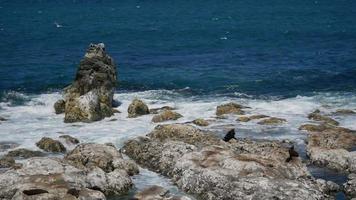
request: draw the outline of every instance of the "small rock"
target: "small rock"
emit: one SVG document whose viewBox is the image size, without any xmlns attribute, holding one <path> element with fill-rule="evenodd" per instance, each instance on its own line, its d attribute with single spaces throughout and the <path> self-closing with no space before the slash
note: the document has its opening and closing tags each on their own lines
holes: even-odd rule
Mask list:
<svg viewBox="0 0 356 200">
<path fill-rule="evenodd" d="M 63 135 L 59 136 L 59 138 L 64 139 L 66 143 L 71 144 L 78 144 L 79 142 L 79 140 L 78 139 L 73 137 L 69 135 Z"/>
<path fill-rule="evenodd" d="M 311 132 L 319 132 L 323 131 L 327 128 L 323 123 L 322 125 L 316 124 L 304 124 L 300 126 L 299 129 L 299 130 L 303 130 Z"/>
<path fill-rule="evenodd" d="M 176 112 L 170 110 L 166 110 L 161 113 L 154 116 L 153 115 L 152 122 L 159 123 L 157 122 L 161 122 L 171 120 L 176 120 L 184 116 L 182 116 L 182 115 Z"/>
<path fill-rule="evenodd" d="M 206 120 L 199 118 L 197 119 L 196 119 L 193 121 L 192 122 L 197 125 L 200 126 L 208 126 L 209 124 L 210 123 Z"/>
<path fill-rule="evenodd" d="M 243 122 L 247 122 L 251 120 L 248 116 L 242 116 L 238 118 L 237 121 Z"/>
<path fill-rule="evenodd" d="M 56 114 L 60 114 L 65 112 L 65 102 L 62 98 L 61 100 L 58 100 L 54 105 L 55 112 Z"/>
<path fill-rule="evenodd" d="M 230 102 L 232 103 L 229 103 L 217 106 L 216 113 L 217 116 L 220 116 L 226 114 L 234 114 L 243 115 L 244 113 L 245 112 L 241 109 L 245 108 L 245 107 L 236 103 Z"/>
<path fill-rule="evenodd" d="M 40 140 L 40 141 L 35 144 L 39 147 L 39 148 L 44 150 L 44 151 L 56 153 L 62 153 L 66 152 L 66 148 L 64 146 L 60 141 L 51 139 L 52 138 L 44 137 Z"/>
<path fill-rule="evenodd" d="M 21 149 L 16 149 L 8 152 L 6 156 L 16 158 L 25 158 L 25 159 L 33 157 L 41 157 L 46 155 L 43 152 L 39 151 L 34 151 L 23 148 L 19 148 Z"/>
<path fill-rule="evenodd" d="M 354 110 L 346 109 L 340 109 L 336 110 L 333 114 L 338 115 L 352 115 L 356 114 L 356 112 Z"/>
<path fill-rule="evenodd" d="M 281 118 L 271 117 L 266 119 L 265 119 L 258 122 L 258 124 L 263 125 L 272 125 L 279 124 L 287 122 L 287 120 Z"/>
<path fill-rule="evenodd" d="M 0 168 L 9 168 L 15 165 L 15 160 L 13 158 L 5 156 L 5 157 L 0 158 Z"/>
<path fill-rule="evenodd" d="M 137 99 L 134 99 L 130 105 L 129 104 L 128 111 L 128 117 L 131 118 L 137 117 L 143 115 L 149 114 L 149 109 L 147 105 L 141 100 Z"/>
<path fill-rule="evenodd" d="M 251 121 L 249 120 L 259 119 L 266 118 L 270 116 L 259 114 L 259 115 L 243 116 L 239 117 L 237 120 L 237 121 L 246 122 Z"/>
<path fill-rule="evenodd" d="M 168 106 L 164 106 L 160 108 L 154 108 L 149 110 L 150 112 L 150 114 L 157 114 L 162 111 L 167 110 L 175 110 L 175 108 Z"/>
</svg>

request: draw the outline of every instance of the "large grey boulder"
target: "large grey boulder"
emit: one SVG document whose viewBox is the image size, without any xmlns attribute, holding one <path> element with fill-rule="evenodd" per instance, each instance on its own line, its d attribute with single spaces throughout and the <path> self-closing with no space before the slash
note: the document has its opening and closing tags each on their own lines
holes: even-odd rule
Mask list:
<svg viewBox="0 0 356 200">
<path fill-rule="evenodd" d="M 116 85 L 117 75 L 115 65 L 113 60 L 110 56 L 106 54 L 105 46 L 102 42 L 98 44 L 90 44 L 84 57 L 81 61 L 74 81 L 71 85 L 64 89 L 65 113 L 65 122 L 90 122 L 100 120 L 104 118 L 113 115 L 112 107 L 114 90 Z"/>
<path fill-rule="evenodd" d="M 316 200 L 333 199 L 329 194 L 330 189 L 325 182 L 318 181 L 311 177 L 304 163 L 302 163 L 300 158 L 294 158 L 288 161 L 289 153 L 289 145 L 280 142 L 272 141 L 232 140 L 229 142 L 225 142 L 208 132 L 202 131 L 192 126 L 179 124 L 163 125 L 158 126 L 146 137 L 142 137 L 126 142 L 124 146 L 125 153 L 139 164 L 171 178 L 174 183 L 180 188 L 187 192 L 197 195 L 198 199 L 216 200 L 231 199 L 295 199 L 299 200 L 306 199 Z"/>
</svg>

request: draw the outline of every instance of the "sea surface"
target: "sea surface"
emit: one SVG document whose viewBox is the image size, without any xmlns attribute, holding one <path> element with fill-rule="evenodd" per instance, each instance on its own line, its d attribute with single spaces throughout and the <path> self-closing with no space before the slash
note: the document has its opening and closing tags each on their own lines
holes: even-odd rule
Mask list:
<svg viewBox="0 0 356 200">
<path fill-rule="evenodd" d="M 183 116 L 178 122 L 186 122 L 199 118 L 213 119 L 216 106 L 233 100 L 251 107 L 250 113 L 264 114 L 287 119 L 289 123 L 274 127 L 259 126 L 255 122 L 237 123 L 234 118 L 222 119 L 207 128 L 223 135 L 228 127 L 235 127 L 239 137 L 259 138 L 278 140 L 288 139 L 296 143 L 303 154 L 306 135 L 297 128 L 308 121 L 306 115 L 316 109 L 331 113 L 339 108 L 356 109 L 356 0 L 271 0 L 267 1 L 237 0 L 154 1 L 134 0 L 129 1 L 99 0 L 7 0 L 0 0 L 0 116 L 10 119 L 0 124 L 0 142 L 15 142 L 26 148 L 36 149 L 35 142 L 44 136 L 56 138 L 64 133 L 77 137 L 84 142 L 112 143 L 121 148 L 126 140 L 146 134 L 156 126 L 150 122 L 152 115 L 128 120 L 126 111 L 130 102 L 136 97 L 143 99 L 152 108 L 169 105 L 176 107 Z M 119 109 L 122 113 L 91 124 L 81 123 L 63 124 L 63 115 L 54 115 L 53 103 L 61 97 L 61 89 L 70 84 L 74 78 L 77 67 L 88 45 L 93 42 L 105 42 L 107 52 L 113 57 L 117 65 L 119 79 L 115 99 L 122 103 Z M 167 187 L 175 194 L 183 194 L 167 178 L 143 168 L 140 175 L 134 177 L 135 187 L 132 193 L 149 185 L 157 184 Z M 345 180 L 345 175 L 312 167 L 311 172 L 316 176 L 342 184 Z M 345 117 L 336 117 L 343 127 L 356 129 L 356 117 L 351 116 Z M 337 199 L 345 199 L 340 193 Z M 124 197 L 113 197 L 113 199 L 124 199 Z"/>
</svg>

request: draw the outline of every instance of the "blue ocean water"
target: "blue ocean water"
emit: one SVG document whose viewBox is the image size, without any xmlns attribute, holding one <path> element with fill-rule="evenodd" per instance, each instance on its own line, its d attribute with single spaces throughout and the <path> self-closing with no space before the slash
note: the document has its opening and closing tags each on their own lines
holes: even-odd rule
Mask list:
<svg viewBox="0 0 356 200">
<path fill-rule="evenodd" d="M 120 83 L 118 90 L 179 89 L 189 87 L 191 93 L 232 95 L 238 93 L 260 96 L 273 96 L 289 97 L 297 95 L 307 95 L 313 92 L 355 92 L 356 80 L 356 2 L 352 0 L 302 0 L 298 1 L 288 0 L 255 1 L 249 0 L 234 0 L 158 1 L 72 0 L 32 0 L 26 1 L 0 0 L 0 92 L 12 90 L 30 93 L 39 93 L 61 89 L 72 81 L 78 64 L 88 44 L 92 42 L 104 42 L 110 55 L 114 58 L 118 66 Z"/>
</svg>

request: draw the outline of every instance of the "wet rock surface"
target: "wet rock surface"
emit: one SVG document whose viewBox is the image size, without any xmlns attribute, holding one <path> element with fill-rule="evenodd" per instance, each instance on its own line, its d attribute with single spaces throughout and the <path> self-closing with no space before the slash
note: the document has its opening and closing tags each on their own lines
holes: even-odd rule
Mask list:
<svg viewBox="0 0 356 200">
<path fill-rule="evenodd" d="M 321 114 L 320 110 L 315 110 L 315 111 L 309 114 L 308 117 L 310 119 L 315 121 L 322 122 L 326 124 L 337 126 L 339 125 L 339 122 L 338 122 L 330 117 L 326 116 Z"/>
<path fill-rule="evenodd" d="M 99 120 L 113 115 L 112 104 L 113 106 L 113 93 L 116 85 L 117 75 L 115 65 L 113 59 L 108 55 L 106 53 L 104 44 L 101 43 L 97 44 L 91 44 L 88 49 L 78 68 L 74 82 L 68 87 L 64 89 L 65 113 L 64 122 L 90 122 Z"/>
<path fill-rule="evenodd" d="M 260 114 L 259 115 L 243 116 L 242 116 L 237 119 L 237 121 L 246 122 L 257 119 L 261 119 L 269 117 L 270 116 Z"/>
<path fill-rule="evenodd" d="M 356 174 L 350 174 L 348 177 L 348 181 L 343 185 L 344 187 L 345 194 L 349 197 L 347 198 L 353 199 L 351 198 L 356 198 Z"/>
<path fill-rule="evenodd" d="M 184 116 L 182 116 L 182 115 L 176 112 L 169 110 L 164 110 L 164 111 L 160 113 L 153 116 L 152 121 L 152 122 L 156 123 L 161 122 L 172 120 L 176 120 Z"/>
<path fill-rule="evenodd" d="M 66 148 L 64 146 L 60 141 L 52 139 L 47 137 L 43 137 L 41 140 L 36 143 L 36 144 L 39 148 L 44 150 L 44 151 L 56 153 L 62 153 L 66 152 Z"/>
<path fill-rule="evenodd" d="M 168 110 L 175 110 L 175 108 L 168 106 L 162 106 L 164 107 L 157 108 L 153 108 L 149 110 L 150 114 L 157 114 L 163 111 Z"/>
<path fill-rule="evenodd" d="M 13 158 L 5 156 L 5 157 L 0 158 L 0 168 L 9 168 L 14 166 L 15 164 L 15 160 Z"/>
<path fill-rule="evenodd" d="M 133 199 L 136 200 L 190 200 L 190 198 L 189 197 L 181 196 L 172 196 L 168 190 L 160 186 L 155 185 L 150 187 L 149 187 L 139 192 L 135 195 Z"/>
<path fill-rule="evenodd" d="M 148 107 L 143 101 L 138 99 L 134 99 L 130 105 L 129 104 L 128 111 L 128 117 L 131 118 L 137 117 L 143 115 L 149 114 L 150 112 Z"/>
<path fill-rule="evenodd" d="M 65 112 L 65 102 L 62 98 L 61 100 L 58 100 L 54 105 L 55 113 L 57 114 L 61 114 Z"/>
<path fill-rule="evenodd" d="M 354 110 L 346 109 L 339 109 L 334 112 L 332 113 L 335 115 L 356 115 L 356 112 Z"/>
<path fill-rule="evenodd" d="M 288 121 L 282 118 L 272 117 L 269 118 L 265 119 L 264 119 L 258 122 L 258 124 L 263 125 L 276 125 L 281 124 L 286 122 Z"/>
<path fill-rule="evenodd" d="M 150 133 L 145 137 L 140 137 L 134 140 L 130 140 L 124 145 L 124 152 L 138 163 L 164 175 L 169 176 L 177 186 L 187 192 L 197 195 L 199 199 L 274 199 L 278 198 L 283 199 L 332 199 L 328 194 L 331 189 L 325 183 L 321 183 L 310 177 L 310 175 L 305 166 L 298 157 L 293 158 L 290 162 L 285 162 L 289 156 L 289 146 L 281 142 L 242 140 L 232 140 L 229 142 L 225 142 L 210 133 L 205 132 L 188 125 L 176 124 L 158 126 Z"/>
<path fill-rule="evenodd" d="M 210 124 L 209 121 L 199 118 L 194 120 L 193 119 L 192 123 L 199 126 L 208 126 Z"/>
<path fill-rule="evenodd" d="M 236 103 L 231 102 L 229 103 L 217 106 L 216 111 L 216 115 L 219 116 L 226 114 L 236 114 L 241 115 L 245 113 L 242 109 L 246 107 Z"/>
</svg>

